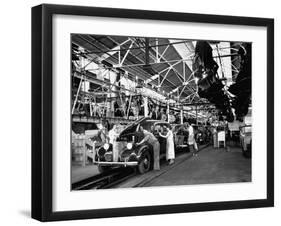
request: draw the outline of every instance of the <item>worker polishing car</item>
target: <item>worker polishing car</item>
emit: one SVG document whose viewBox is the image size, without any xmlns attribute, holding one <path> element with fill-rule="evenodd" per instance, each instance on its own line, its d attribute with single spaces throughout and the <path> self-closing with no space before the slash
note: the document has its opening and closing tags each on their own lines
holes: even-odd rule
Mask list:
<svg viewBox="0 0 281 226">
<path fill-rule="evenodd" d="M 165 122 L 144 117 L 132 123 L 125 128 L 119 135 L 116 140 L 116 148 L 117 149 L 113 150 L 112 146 L 106 143 L 98 150 L 94 163 L 98 165 L 100 172 L 103 172 L 111 168 L 116 167 L 136 167 L 140 174 L 145 173 L 152 169 L 153 169 L 154 162 L 159 160 L 155 158 L 153 145 L 145 140 L 142 143 L 145 134 L 141 131 L 142 128 L 152 134 L 158 140 L 160 147 L 160 158 L 165 157 L 166 155 L 166 139 L 159 136 L 159 131 L 163 130 L 163 125 L 170 126 L 168 122 Z"/>
<path fill-rule="evenodd" d="M 154 170 L 160 170 L 160 158 L 159 160 L 160 154 L 160 145 L 158 140 L 154 135 L 154 134 L 146 130 L 145 131 L 141 125 L 139 128 L 139 130 L 142 134 L 143 133 L 144 138 L 138 143 L 135 144 L 138 146 L 142 145 L 146 143 L 151 145 L 153 148 L 153 152 L 154 166 Z"/>
</svg>

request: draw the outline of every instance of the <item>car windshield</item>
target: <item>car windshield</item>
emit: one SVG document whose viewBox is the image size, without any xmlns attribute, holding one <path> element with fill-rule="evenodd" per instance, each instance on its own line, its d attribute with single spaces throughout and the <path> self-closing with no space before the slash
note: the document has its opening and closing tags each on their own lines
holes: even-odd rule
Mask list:
<svg viewBox="0 0 281 226">
<path fill-rule="evenodd" d="M 120 135 L 123 136 L 127 135 L 131 135 L 131 134 L 135 133 L 138 126 L 138 124 L 133 124 L 135 125 L 132 125 L 126 128 L 122 131 Z"/>
<path fill-rule="evenodd" d="M 100 128 L 98 128 L 96 123 L 86 123 L 78 122 L 74 122 L 72 126 L 72 130 L 77 134 L 84 134 L 86 130 L 97 130 Z"/>
<path fill-rule="evenodd" d="M 123 131 L 121 131 L 120 136 L 125 136 L 130 135 L 136 132 L 137 129 L 139 124 L 146 119 L 144 118 L 142 118 L 132 123 L 125 127 Z"/>
<path fill-rule="evenodd" d="M 144 127 L 142 128 L 148 131 L 151 131 L 151 128 L 154 122 L 155 121 L 146 121 L 142 123 L 141 122 L 141 126 Z"/>
<path fill-rule="evenodd" d="M 173 129 L 175 132 L 179 130 L 182 126 L 183 125 L 178 125 L 174 126 L 174 129 Z"/>
</svg>

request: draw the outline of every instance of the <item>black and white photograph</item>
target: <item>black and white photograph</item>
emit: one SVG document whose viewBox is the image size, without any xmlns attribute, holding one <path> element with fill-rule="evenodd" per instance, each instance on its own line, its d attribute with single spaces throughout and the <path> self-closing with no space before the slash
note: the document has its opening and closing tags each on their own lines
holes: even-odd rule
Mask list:
<svg viewBox="0 0 281 226">
<path fill-rule="evenodd" d="M 167 214 L 266 207 L 274 206 L 274 20 L 270 18 L 207 14 L 133 9 L 44 4 L 32 7 L 32 185 L 32 218 L 42 221 L 49 221 Z"/>
<path fill-rule="evenodd" d="M 71 33 L 71 57 L 70 61 L 71 73 L 71 101 L 71 114 L 71 163 L 70 182 L 72 191 L 84 190 L 171 186 L 185 186 L 228 183 L 251 183 L 252 179 L 252 149 L 252 107 L 252 71 L 252 42 L 218 40 L 203 40 L 150 37 L 143 37 Z"/>
<path fill-rule="evenodd" d="M 281 166 L 278 162 L 281 158 L 281 130 L 281 107 L 280 102 L 281 62 L 281 16 L 278 1 L 259 1 L 257 5 L 250 1 L 238 0 L 229 4 L 222 0 L 207 0 L 195 1 L 175 0 L 171 1 L 149 0 L 134 1 L 124 0 L 81 1 L 73 0 L 23 1 L 16 0 L 2 2 L 1 25 L 1 95 L 2 99 L 1 120 L 1 226 L 37 226 L 49 221 L 52 225 L 69 226 L 73 225 L 86 226 L 141 226 L 158 225 L 165 226 L 189 224 L 199 226 L 213 225 L 220 226 L 266 225 L 270 222 L 279 222 L 281 209 Z"/>
</svg>

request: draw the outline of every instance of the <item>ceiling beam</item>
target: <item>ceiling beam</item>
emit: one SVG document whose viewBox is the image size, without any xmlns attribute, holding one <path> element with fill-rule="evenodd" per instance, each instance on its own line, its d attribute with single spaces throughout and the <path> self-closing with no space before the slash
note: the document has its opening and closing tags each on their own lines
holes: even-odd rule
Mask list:
<svg viewBox="0 0 281 226">
<path fill-rule="evenodd" d="M 114 40 L 109 36 L 108 37 L 109 39 L 117 44 L 120 44 L 118 42 Z M 145 62 L 143 60 L 139 59 L 140 58 L 134 55 L 133 56 L 145 64 Z M 169 80 L 167 80 L 169 83 L 176 87 L 178 85 L 176 85 L 172 82 Z M 149 56 L 153 58 L 151 59 L 155 59 L 154 56 L 151 56 L 152 53 L 150 52 Z M 143 53 L 145 51 L 144 48 L 140 48 L 140 49 Z M 165 71 L 169 69 L 169 67 L 167 67 L 164 71 Z M 163 71 L 159 72 L 161 73 L 157 73 L 160 74 L 163 72 Z M 159 78 L 159 76 L 156 77 Z M 175 63 L 176 64 L 179 62 Z"/>
<path fill-rule="evenodd" d="M 170 64 L 172 63 L 167 62 L 167 63 L 171 68 L 172 66 L 172 68 L 175 73 L 183 83 L 185 80 L 183 75 L 174 67 L 175 65 Z M 196 92 L 191 86 L 190 89 L 188 85 L 187 87 L 188 87 L 190 91 L 195 92 Z M 165 61 L 167 61 L 167 60 L 164 56 L 160 57 Z M 186 93 L 187 95 L 190 93 L 183 92 Z M 155 50 L 153 47 L 152 49 L 155 51 Z"/>
<path fill-rule="evenodd" d="M 117 45 L 113 48 L 108 51 L 108 52 L 103 54 L 100 58 L 101 58 L 101 62 L 103 60 L 105 60 L 110 57 L 114 55 L 115 53 L 120 52 L 121 46 L 125 44 L 129 41 L 130 41 L 129 37 L 128 39 L 121 43 Z"/>
</svg>

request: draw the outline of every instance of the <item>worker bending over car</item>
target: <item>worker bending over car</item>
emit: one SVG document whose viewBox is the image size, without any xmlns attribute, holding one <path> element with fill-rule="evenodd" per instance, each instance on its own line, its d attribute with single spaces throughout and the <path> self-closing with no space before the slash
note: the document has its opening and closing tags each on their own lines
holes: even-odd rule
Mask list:
<svg viewBox="0 0 281 226">
<path fill-rule="evenodd" d="M 144 137 L 140 142 L 136 143 L 136 145 L 140 145 L 146 142 L 152 145 L 153 149 L 154 157 L 154 170 L 160 170 L 160 145 L 158 139 L 150 132 L 142 128 L 144 127 L 140 126 L 139 129 L 140 132 L 143 133 Z"/>
</svg>

